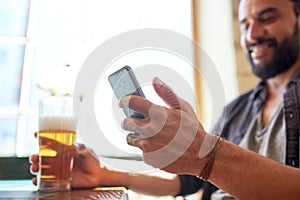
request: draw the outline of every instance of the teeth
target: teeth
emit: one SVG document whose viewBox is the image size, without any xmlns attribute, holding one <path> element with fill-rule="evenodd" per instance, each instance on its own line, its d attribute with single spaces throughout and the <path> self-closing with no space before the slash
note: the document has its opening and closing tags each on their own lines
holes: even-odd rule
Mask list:
<svg viewBox="0 0 300 200">
<path fill-rule="evenodd" d="M 256 52 L 262 51 L 268 48 L 268 45 L 258 45 L 252 48 L 251 47 L 251 51 L 254 53 L 258 53 Z"/>
</svg>

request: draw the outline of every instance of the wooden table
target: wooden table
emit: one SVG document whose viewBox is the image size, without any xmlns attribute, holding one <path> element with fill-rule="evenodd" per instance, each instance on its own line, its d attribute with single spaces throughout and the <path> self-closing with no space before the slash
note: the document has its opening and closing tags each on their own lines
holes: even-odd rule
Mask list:
<svg viewBox="0 0 300 200">
<path fill-rule="evenodd" d="M 84 200 L 88 199 L 99 200 L 113 200 L 111 199 L 120 200 L 128 200 L 128 196 L 127 191 L 125 188 L 121 187 L 111 187 L 107 188 L 102 188 L 88 189 L 72 190 L 68 192 L 62 192 L 56 193 L 49 195 L 36 198 L 34 199 L 36 200 L 40 199 L 41 200 L 65 199 L 68 200 Z"/>
<path fill-rule="evenodd" d="M 0 181 L 0 199 L 21 199 L 44 200 L 54 200 L 58 199 L 69 200 L 90 200 L 88 199 L 97 200 L 109 200 L 113 199 L 118 200 L 125 200 L 129 199 L 127 189 L 123 187 L 100 187 L 92 189 L 74 189 L 68 192 L 41 193 L 37 192 L 37 188 L 31 184 L 31 180 L 16 180 L 14 181 Z"/>
</svg>

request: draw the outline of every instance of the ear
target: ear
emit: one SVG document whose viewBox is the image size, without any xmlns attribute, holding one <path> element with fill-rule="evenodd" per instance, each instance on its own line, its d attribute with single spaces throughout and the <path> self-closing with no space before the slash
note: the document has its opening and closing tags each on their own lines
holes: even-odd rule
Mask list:
<svg viewBox="0 0 300 200">
<path fill-rule="evenodd" d="M 294 11 L 298 21 L 299 23 L 300 13 L 300 1 L 298 0 L 297 1 L 295 0 L 293 1 L 294 3 L 293 7 L 294 5 Z"/>
</svg>

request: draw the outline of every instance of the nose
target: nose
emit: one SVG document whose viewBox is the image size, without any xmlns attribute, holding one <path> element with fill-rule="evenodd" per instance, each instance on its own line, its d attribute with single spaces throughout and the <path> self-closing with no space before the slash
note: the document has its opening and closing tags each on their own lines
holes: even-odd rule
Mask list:
<svg viewBox="0 0 300 200">
<path fill-rule="evenodd" d="M 248 43 L 256 42 L 259 39 L 264 37 L 266 33 L 266 31 L 263 25 L 259 23 L 255 23 L 255 22 L 251 24 L 250 24 L 245 34 L 246 34 L 245 37 Z"/>
</svg>

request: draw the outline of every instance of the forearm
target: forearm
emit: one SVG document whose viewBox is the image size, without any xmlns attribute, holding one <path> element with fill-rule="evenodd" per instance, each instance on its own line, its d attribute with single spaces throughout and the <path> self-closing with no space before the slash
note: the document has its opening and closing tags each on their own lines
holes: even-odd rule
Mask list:
<svg viewBox="0 0 300 200">
<path fill-rule="evenodd" d="M 120 185 L 124 186 L 133 191 L 142 194 L 156 196 L 173 195 L 173 196 L 179 193 L 180 187 L 180 182 L 179 177 L 175 175 L 171 177 L 162 177 L 154 175 L 150 175 L 137 173 L 131 173 L 115 171 L 111 171 L 110 182 L 115 184 L 112 185 Z"/>
<path fill-rule="evenodd" d="M 233 195 L 239 199 L 298 199 L 300 195 L 300 169 L 292 168 L 276 162 L 270 159 L 261 156 L 253 152 L 241 148 L 227 141 L 223 141 L 216 155 L 216 159 L 210 176 L 209 181 L 223 189 L 225 191 Z"/>
</svg>

